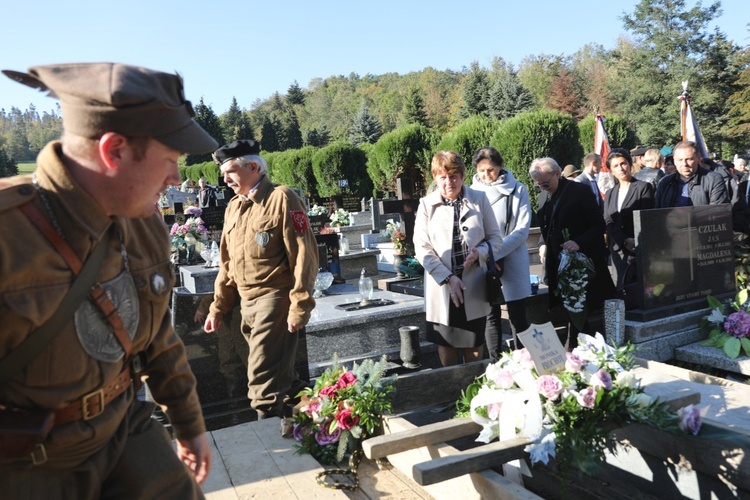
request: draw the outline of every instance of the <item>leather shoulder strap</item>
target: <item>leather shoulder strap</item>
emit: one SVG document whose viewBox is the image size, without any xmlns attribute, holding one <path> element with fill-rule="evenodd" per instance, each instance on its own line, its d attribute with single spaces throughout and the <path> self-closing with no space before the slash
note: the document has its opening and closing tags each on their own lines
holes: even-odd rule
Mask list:
<svg viewBox="0 0 750 500">
<path fill-rule="evenodd" d="M 60 330 L 60 326 L 69 320 L 72 315 L 88 294 L 96 279 L 97 275 L 106 255 L 108 238 L 104 238 L 95 247 L 74 280 L 73 284 L 53 315 L 40 327 L 29 335 L 17 348 L 0 361 L 0 386 L 3 385 L 22 369 L 48 345 Z"/>
</svg>

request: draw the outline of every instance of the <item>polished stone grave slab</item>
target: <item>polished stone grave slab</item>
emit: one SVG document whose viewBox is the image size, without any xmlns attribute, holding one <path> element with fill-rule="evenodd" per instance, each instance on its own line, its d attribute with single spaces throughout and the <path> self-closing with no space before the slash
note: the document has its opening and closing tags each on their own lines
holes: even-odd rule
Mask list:
<svg viewBox="0 0 750 500">
<path fill-rule="evenodd" d="M 389 361 L 399 361 L 400 341 L 399 326 L 416 326 L 420 328 L 420 339 L 424 343 L 425 327 L 424 300 L 420 297 L 412 296 L 379 290 L 375 290 L 373 298 L 394 301 L 392 305 L 346 312 L 336 308 L 337 305 L 361 300 L 357 286 L 350 283 L 331 286 L 324 297 L 316 299 L 316 306 L 306 327 L 308 356 L 311 377 L 317 376 L 329 366 L 335 352 L 341 359 L 360 358 L 371 358 L 376 359 L 385 354 Z M 434 350 L 434 345 L 425 342 L 422 350 Z"/>
</svg>

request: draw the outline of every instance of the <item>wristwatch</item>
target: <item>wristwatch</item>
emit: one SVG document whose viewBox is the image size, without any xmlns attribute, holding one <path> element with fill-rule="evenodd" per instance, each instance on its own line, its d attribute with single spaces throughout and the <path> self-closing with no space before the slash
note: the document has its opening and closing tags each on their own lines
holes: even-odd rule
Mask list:
<svg viewBox="0 0 750 500">
<path fill-rule="evenodd" d="M 452 276 L 453 278 L 454 274 L 450 273 L 441 283 L 440 281 L 440 285 L 443 285 L 448 284 Z"/>
</svg>

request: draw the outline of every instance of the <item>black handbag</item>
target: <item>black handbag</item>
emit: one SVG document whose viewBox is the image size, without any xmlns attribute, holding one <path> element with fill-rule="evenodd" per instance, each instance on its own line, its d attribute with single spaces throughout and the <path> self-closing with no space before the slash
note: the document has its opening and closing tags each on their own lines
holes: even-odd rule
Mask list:
<svg viewBox="0 0 750 500">
<path fill-rule="evenodd" d="M 499 306 L 506 303 L 503 293 L 501 280 L 502 274 L 502 265 L 503 259 L 497 262 L 495 261 L 491 244 L 487 240 L 489 258 L 488 261 L 488 270 L 486 276 L 486 290 L 487 302 L 494 307 Z M 500 270 L 497 269 L 496 264 L 500 266 Z"/>
</svg>

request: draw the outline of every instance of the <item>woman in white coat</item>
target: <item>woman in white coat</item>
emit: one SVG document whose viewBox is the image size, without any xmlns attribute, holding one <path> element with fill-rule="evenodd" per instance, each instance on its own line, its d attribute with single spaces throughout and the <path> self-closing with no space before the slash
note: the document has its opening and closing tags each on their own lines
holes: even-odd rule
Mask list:
<svg viewBox="0 0 750 500">
<path fill-rule="evenodd" d="M 473 159 L 473 165 L 478 173 L 473 177 L 471 189 L 486 193 L 501 232 L 502 246 L 500 252 L 493 254 L 496 259 L 504 259 L 503 266 L 502 288 L 506 303 L 513 336 L 513 349 L 518 348 L 517 334 L 526 330 L 529 326 L 525 311 L 524 300 L 530 293 L 529 269 L 530 265 L 528 250 L 526 244 L 531 221 L 531 211 L 528 190 L 524 184 L 516 180 L 512 173 L 504 169 L 504 159 L 494 147 L 483 147 L 476 152 Z M 501 336 L 501 306 L 493 307 L 487 319 L 485 335 L 489 354 L 492 359 L 498 359 L 500 352 L 499 344 Z"/>
<path fill-rule="evenodd" d="M 421 199 L 416 219 L 413 237 L 416 257 L 425 269 L 425 303 L 427 326 L 426 339 L 437 344 L 441 363 L 445 366 L 458 364 L 461 352 L 466 363 L 482 359 L 486 317 L 491 309 L 486 299 L 486 261 L 488 257 L 488 245 L 492 245 L 493 252 L 499 253 L 501 248 L 500 230 L 485 193 L 464 188 L 465 164 L 458 154 L 450 151 L 440 151 L 433 157 L 431 167 L 437 189 Z"/>
</svg>

